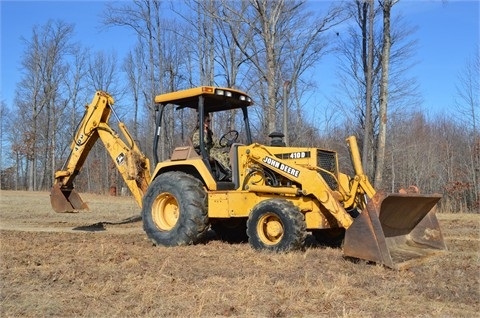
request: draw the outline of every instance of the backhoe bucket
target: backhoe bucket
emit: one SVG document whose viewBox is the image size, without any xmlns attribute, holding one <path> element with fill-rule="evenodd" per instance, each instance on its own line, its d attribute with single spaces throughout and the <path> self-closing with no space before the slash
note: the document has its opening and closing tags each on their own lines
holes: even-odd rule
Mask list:
<svg viewBox="0 0 480 318">
<path fill-rule="evenodd" d="M 88 210 L 88 205 L 83 201 L 78 193 L 73 189 L 62 189 L 59 184 L 55 184 L 52 188 L 50 196 L 51 205 L 54 211 L 60 213 L 70 212 L 74 212 L 80 210 Z"/>
<path fill-rule="evenodd" d="M 346 231 L 344 245 L 344 255 L 383 264 L 388 267 L 395 269 L 403 269 L 419 263 L 433 254 L 438 253 L 446 248 L 435 212 L 435 205 L 440 199 L 441 195 L 399 194 L 391 194 L 387 196 L 379 191 L 367 204 L 367 209 L 363 211 Z"/>
</svg>

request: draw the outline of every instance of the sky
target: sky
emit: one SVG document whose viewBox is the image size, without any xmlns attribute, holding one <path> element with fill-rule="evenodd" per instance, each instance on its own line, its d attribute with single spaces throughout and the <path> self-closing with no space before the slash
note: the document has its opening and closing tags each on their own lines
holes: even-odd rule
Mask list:
<svg viewBox="0 0 480 318">
<path fill-rule="evenodd" d="M 479 50 L 479 22 L 480 0 L 461 1 L 457 0 L 402 0 L 393 9 L 402 13 L 409 24 L 419 27 L 414 36 L 418 39 L 419 47 L 415 58 L 418 62 L 411 71 L 417 78 L 424 100 L 424 110 L 436 112 L 446 112 L 453 105 L 458 74 L 465 67 L 468 58 L 473 57 L 475 50 Z M 49 19 L 60 19 L 75 25 L 75 40 L 98 51 L 116 51 L 120 62 L 135 42 L 135 35 L 123 28 L 110 28 L 106 30 L 100 28 L 100 17 L 106 1 L 10 1 L 0 0 L 1 33 L 0 88 L 0 100 L 5 101 L 8 107 L 12 106 L 15 87 L 21 78 L 21 60 L 25 47 L 22 38 L 29 40 L 34 26 L 44 25 Z M 325 59 L 322 75 L 324 79 L 333 78 L 335 65 L 329 59 Z M 330 83 L 318 86 L 324 96 L 329 94 L 334 84 L 333 79 Z"/>
</svg>

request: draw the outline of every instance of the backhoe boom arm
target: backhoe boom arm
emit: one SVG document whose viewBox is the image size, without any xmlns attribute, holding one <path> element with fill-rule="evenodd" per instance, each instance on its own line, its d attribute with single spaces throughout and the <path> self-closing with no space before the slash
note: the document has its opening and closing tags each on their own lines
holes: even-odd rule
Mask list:
<svg viewBox="0 0 480 318">
<path fill-rule="evenodd" d="M 119 121 L 119 128 L 126 142 L 111 128 L 108 122 L 113 109 L 114 100 L 107 92 L 97 91 L 92 101 L 87 107 L 83 118 L 79 125 L 71 145 L 71 152 L 62 169 L 56 172 L 51 195 L 52 208 L 57 212 L 68 212 L 79 210 L 88 209 L 88 207 L 74 190 L 73 181 L 80 171 L 91 149 L 97 140 L 101 140 L 133 195 L 137 203 L 141 206 L 143 194 L 146 190 L 150 182 L 150 166 L 149 161 L 141 151 L 123 123 Z"/>
</svg>

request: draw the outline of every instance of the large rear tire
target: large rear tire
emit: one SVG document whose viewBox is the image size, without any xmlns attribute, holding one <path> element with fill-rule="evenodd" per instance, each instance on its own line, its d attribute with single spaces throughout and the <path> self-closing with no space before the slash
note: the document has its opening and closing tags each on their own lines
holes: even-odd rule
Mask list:
<svg viewBox="0 0 480 318">
<path fill-rule="evenodd" d="M 207 233 L 208 227 L 207 197 L 202 183 L 197 179 L 183 172 L 168 172 L 159 176 L 153 180 L 146 193 L 143 200 L 142 216 L 144 229 L 147 235 L 156 245 L 169 246 L 174 246 L 195 244 L 201 241 Z"/>
<path fill-rule="evenodd" d="M 272 199 L 263 201 L 255 206 L 251 212 L 247 222 L 247 233 L 249 242 L 252 247 L 258 250 L 265 250 L 277 252 L 285 252 L 302 249 L 304 247 L 306 235 L 306 226 L 303 214 L 300 211 L 294 204 L 288 201 L 280 199 Z"/>
</svg>

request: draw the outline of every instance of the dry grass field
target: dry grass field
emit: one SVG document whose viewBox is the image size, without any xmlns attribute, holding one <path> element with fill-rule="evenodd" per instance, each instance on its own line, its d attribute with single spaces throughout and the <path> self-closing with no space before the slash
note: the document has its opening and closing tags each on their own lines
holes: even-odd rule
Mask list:
<svg viewBox="0 0 480 318">
<path fill-rule="evenodd" d="M 202 245 L 172 248 L 154 247 L 143 232 L 138 209 L 132 198 L 82 195 L 89 205 L 91 212 L 74 214 L 57 214 L 51 210 L 48 192 L 22 192 L 0 191 L 0 317 L 7 317 L 243 317 L 475 317 L 480 310 L 480 214 L 438 214 L 449 251 L 413 268 L 397 271 L 363 262 L 355 263 L 343 258 L 341 249 L 312 246 L 302 252 L 278 254 L 256 252 L 246 244 L 229 244 L 216 240 L 213 236 Z"/>
</svg>

